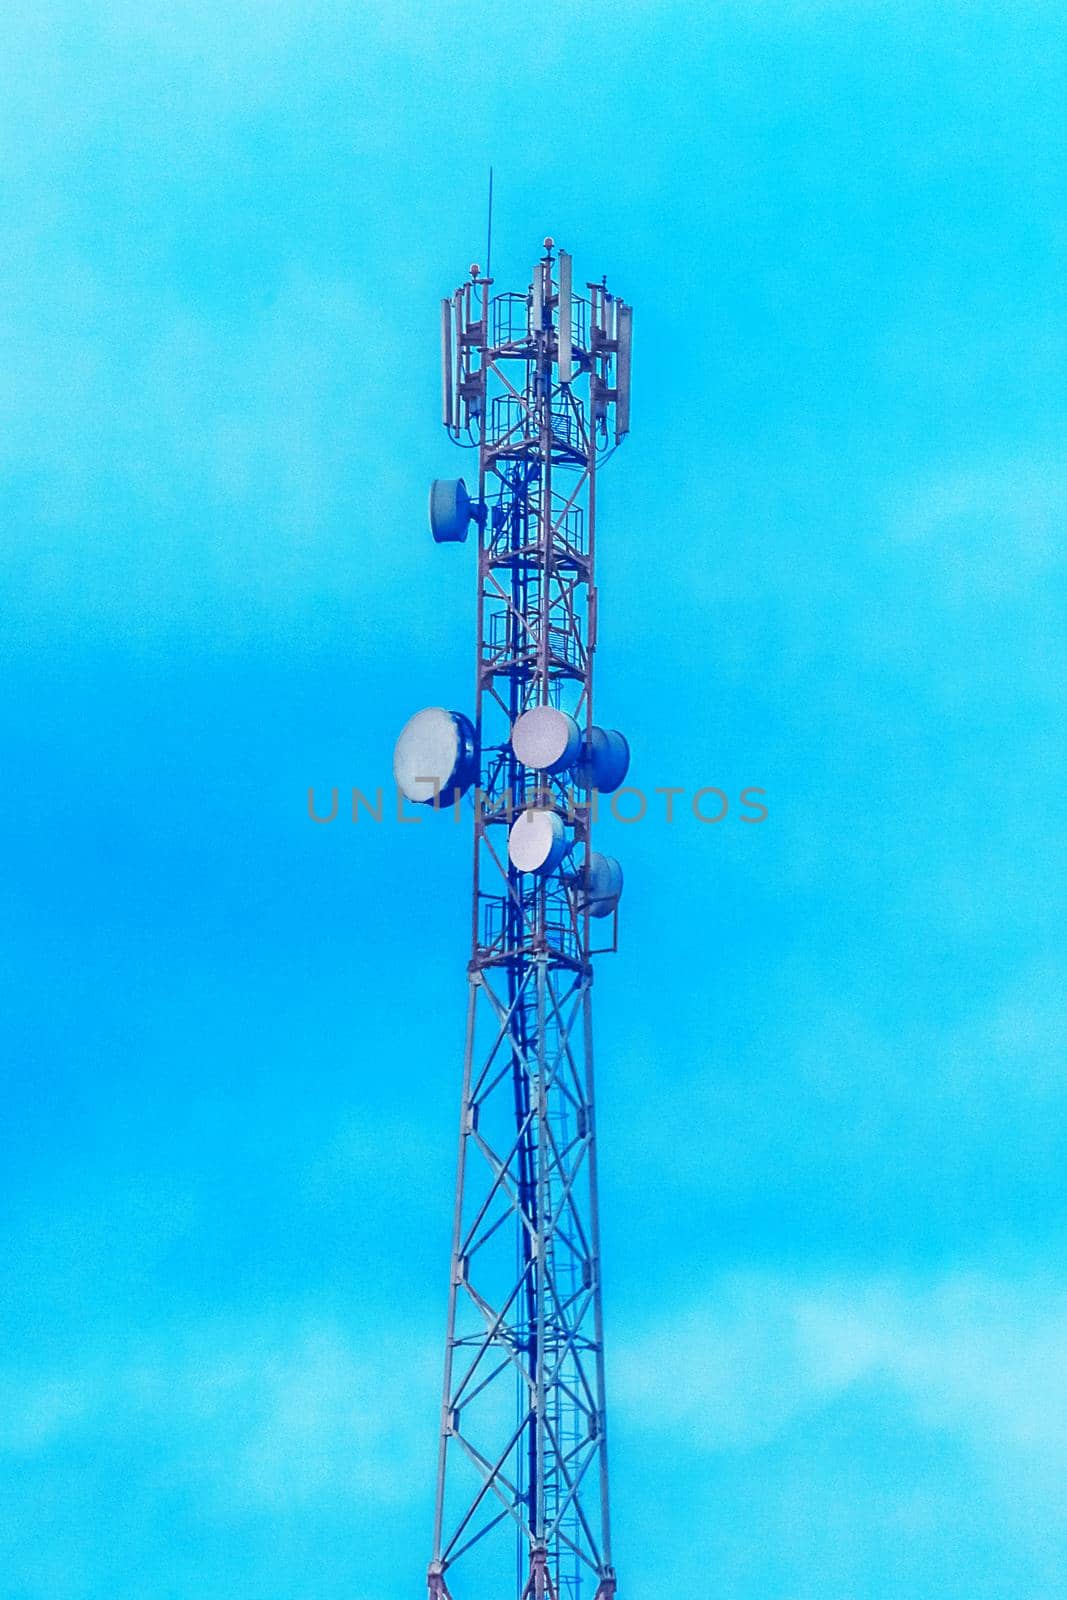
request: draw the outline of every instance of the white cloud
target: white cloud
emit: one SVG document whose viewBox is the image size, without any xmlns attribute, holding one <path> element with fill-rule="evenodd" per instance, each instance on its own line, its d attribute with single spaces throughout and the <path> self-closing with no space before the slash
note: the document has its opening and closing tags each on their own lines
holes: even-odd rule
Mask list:
<svg viewBox="0 0 1067 1600">
<path fill-rule="evenodd" d="M 162 1450 L 168 1481 L 180 1480 L 200 1501 L 205 1514 L 218 1519 L 240 1509 L 276 1510 L 328 1498 L 386 1507 L 410 1498 L 433 1444 L 434 1417 L 426 1411 L 436 1393 L 438 1352 L 428 1344 L 416 1345 L 402 1334 L 358 1345 L 338 1323 L 310 1317 L 285 1328 L 274 1324 L 206 1325 L 140 1351 L 127 1351 L 68 1375 L 0 1376 L 3 1422 L 0 1453 L 16 1457 L 42 1456 L 71 1442 L 151 1439 Z"/>
<path fill-rule="evenodd" d="M 614 1344 L 612 1399 L 636 1427 L 649 1417 L 699 1451 L 713 1452 L 758 1446 L 807 1423 L 831 1405 L 847 1404 L 849 1391 L 874 1392 L 910 1410 L 916 1430 L 943 1430 L 960 1438 L 983 1463 L 1007 1474 L 1021 1492 L 1039 1475 L 1047 1483 L 1067 1471 L 1067 1285 L 1035 1281 L 1001 1281 L 987 1275 L 959 1273 L 934 1282 L 914 1283 L 887 1276 L 857 1281 L 814 1281 L 756 1275 L 725 1279 L 689 1308 Z"/>
<path fill-rule="evenodd" d="M 1062 563 L 1062 530 L 1067 519 L 1067 464 L 1055 460 L 1008 460 L 972 463 L 939 473 L 908 489 L 893 507 L 890 521 L 896 539 L 904 545 L 927 545 L 938 555 L 944 579 L 953 594 L 997 597 L 1017 594 Z"/>
<path fill-rule="evenodd" d="M 64 1378 L 56 1376 L 23 1380 L 8 1376 L 0 1376 L 0 1452 L 20 1455 L 36 1453 L 77 1428 L 93 1409 L 95 1400 L 94 1387 L 90 1381 Z"/>
</svg>

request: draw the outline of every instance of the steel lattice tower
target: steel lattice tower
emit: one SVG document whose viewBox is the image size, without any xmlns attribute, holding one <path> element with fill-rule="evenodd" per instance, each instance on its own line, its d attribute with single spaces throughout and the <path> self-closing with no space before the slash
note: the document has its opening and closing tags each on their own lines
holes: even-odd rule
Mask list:
<svg viewBox="0 0 1067 1600">
<path fill-rule="evenodd" d="M 495 293 L 478 269 L 442 306 L 443 420 L 454 440 L 478 450 L 478 494 L 468 497 L 462 480 L 433 485 L 430 523 L 439 542 L 463 539 L 471 521 L 478 530 L 477 661 L 473 726 L 457 713 L 426 712 L 464 724 L 474 739 L 453 770 L 431 778 L 435 803 L 454 801 L 475 780 L 472 940 L 433 1549 L 429 1572 L 429 1600 L 610 1600 L 616 1591 L 610 1541 L 591 1005 L 594 954 L 615 946 L 620 868 L 591 849 L 598 789 L 616 788 L 626 773 L 626 742 L 593 723 L 593 672 L 596 647 L 595 518 L 597 467 L 628 430 L 631 312 L 600 283 L 573 294 L 570 257 L 547 241 L 527 293 Z M 545 707 L 551 728 L 579 737 L 558 759 L 532 758 L 514 730 L 525 713 L 544 732 Z"/>
</svg>

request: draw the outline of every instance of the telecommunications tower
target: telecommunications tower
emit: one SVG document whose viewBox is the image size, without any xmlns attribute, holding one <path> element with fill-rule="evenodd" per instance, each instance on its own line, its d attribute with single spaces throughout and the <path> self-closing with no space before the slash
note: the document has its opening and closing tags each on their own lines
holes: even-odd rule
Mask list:
<svg viewBox="0 0 1067 1600">
<path fill-rule="evenodd" d="M 610 1540 L 591 1014 L 592 957 L 615 947 L 622 872 L 617 861 L 591 848 L 598 796 L 622 785 L 630 758 L 623 735 L 593 723 L 593 677 L 598 611 L 594 569 L 596 473 L 629 429 L 631 309 L 600 282 L 574 293 L 571 257 L 546 238 L 527 292 L 498 294 L 477 266 L 441 308 L 442 422 L 455 442 L 477 450 L 478 489 L 472 495 L 461 478 L 432 484 L 429 523 L 436 543 L 459 543 L 477 529 L 477 640 L 473 716 L 432 706 L 411 717 L 395 746 L 394 771 L 400 793 L 413 802 L 451 809 L 473 788 L 474 846 L 471 955 L 433 1546 L 428 1578 L 430 1600 L 607 1600 L 616 1594 Z"/>
</svg>

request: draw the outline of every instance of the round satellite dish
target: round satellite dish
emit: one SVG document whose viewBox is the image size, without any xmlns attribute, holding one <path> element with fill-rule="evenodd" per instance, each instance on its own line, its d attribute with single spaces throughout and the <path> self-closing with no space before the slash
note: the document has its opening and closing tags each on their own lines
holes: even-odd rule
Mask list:
<svg viewBox="0 0 1067 1600">
<path fill-rule="evenodd" d="M 402 795 L 412 803 L 450 805 L 469 788 L 477 775 L 476 728 L 464 714 L 432 706 L 418 712 L 406 723 L 395 745 L 393 763 L 395 781 Z"/>
<path fill-rule="evenodd" d="M 435 542 L 462 542 L 466 540 L 468 529 L 473 513 L 472 504 L 463 479 L 455 480 L 434 480 L 431 484 L 429 500 L 429 516 L 430 528 Z"/>
<path fill-rule="evenodd" d="M 604 793 L 613 793 L 624 781 L 629 768 L 630 754 L 628 743 L 621 732 L 594 727 L 582 741 L 581 750 L 575 768 L 575 778 L 581 787 Z"/>
<path fill-rule="evenodd" d="M 623 887 L 623 875 L 621 866 L 616 858 L 594 851 L 590 855 L 588 880 L 581 874 L 576 875 L 575 882 L 578 888 L 578 911 L 588 910 L 591 917 L 600 918 L 610 915 L 618 905 Z"/>
<path fill-rule="evenodd" d="M 509 833 L 508 850 L 510 861 L 520 872 L 547 875 L 556 869 L 572 846 L 561 818 L 555 811 L 545 808 L 528 808 L 513 823 Z"/>
<path fill-rule="evenodd" d="M 575 762 L 581 747 L 581 732 L 575 720 L 568 714 L 548 705 L 539 705 L 525 712 L 517 719 L 512 729 L 511 742 L 515 755 L 524 766 L 551 774 L 567 770 Z"/>
</svg>

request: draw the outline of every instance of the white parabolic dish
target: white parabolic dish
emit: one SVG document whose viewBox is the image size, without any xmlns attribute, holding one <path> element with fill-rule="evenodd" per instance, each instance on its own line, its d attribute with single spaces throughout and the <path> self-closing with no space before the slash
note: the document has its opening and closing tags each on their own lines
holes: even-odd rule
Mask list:
<svg viewBox="0 0 1067 1600">
<path fill-rule="evenodd" d="M 576 875 L 576 882 L 579 888 L 578 904 L 580 910 L 588 909 L 593 917 L 601 918 L 610 915 L 618 905 L 623 886 L 623 876 L 621 866 L 616 858 L 594 851 L 590 854 L 588 883 L 583 883 L 581 872 Z"/>
<path fill-rule="evenodd" d="M 526 767 L 550 773 L 556 773 L 567 769 L 577 758 L 581 744 L 581 733 L 576 721 L 568 714 L 546 704 L 528 709 L 515 721 L 511 736 L 512 747 L 519 761 Z"/>
<path fill-rule="evenodd" d="M 429 707 L 413 715 L 401 731 L 394 749 L 393 768 L 396 784 L 406 799 L 413 803 L 433 803 L 436 794 L 448 805 L 454 787 L 466 788 L 470 780 L 463 771 L 469 760 L 465 731 L 453 713 L 441 707 Z"/>
<path fill-rule="evenodd" d="M 552 872 L 567 854 L 571 843 L 561 818 L 555 811 L 541 808 L 528 808 L 513 823 L 509 833 L 508 852 L 513 865 L 520 871 L 543 875 Z"/>
</svg>

